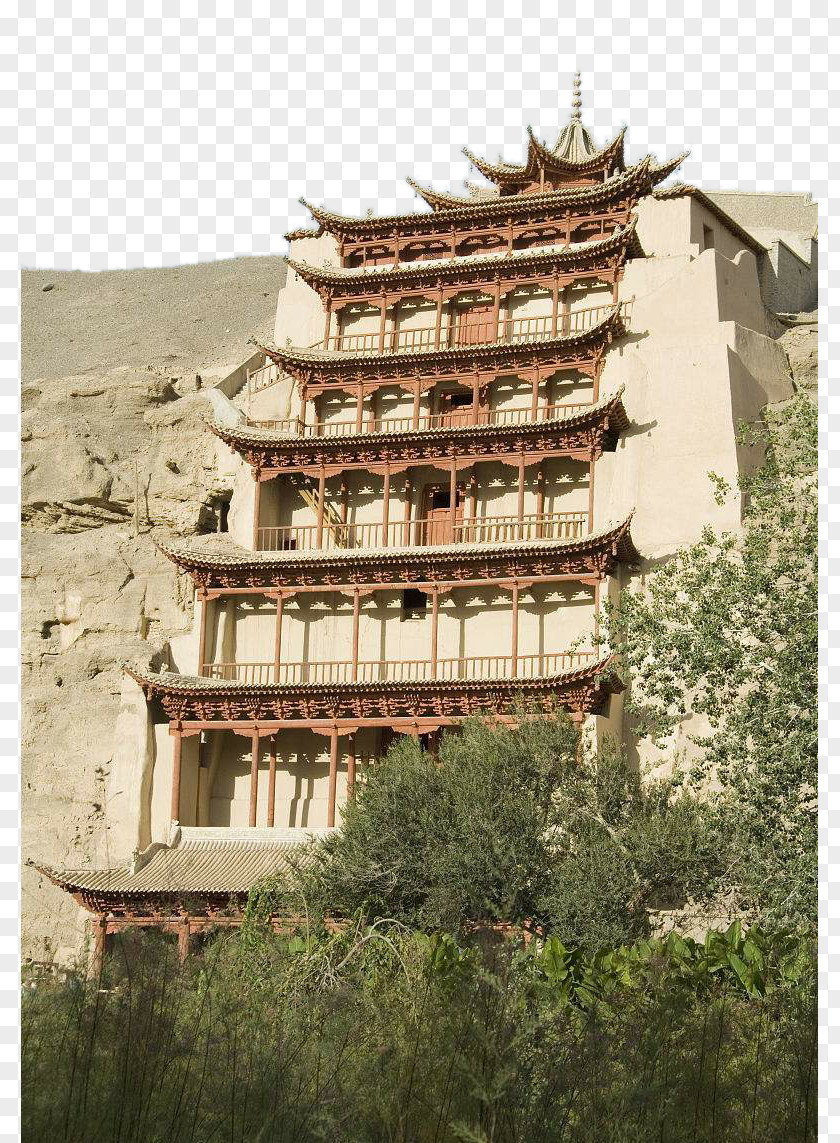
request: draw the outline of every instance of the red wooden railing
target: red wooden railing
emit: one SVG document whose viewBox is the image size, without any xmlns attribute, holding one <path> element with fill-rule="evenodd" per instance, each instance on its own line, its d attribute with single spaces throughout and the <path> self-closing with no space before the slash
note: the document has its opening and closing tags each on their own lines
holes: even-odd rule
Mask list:
<svg viewBox="0 0 840 1143">
<path fill-rule="evenodd" d="M 555 323 L 551 315 L 505 319 L 467 324 L 456 324 L 440 331 L 440 341 L 435 327 L 390 331 L 386 331 L 383 341 L 378 332 L 337 335 L 328 339 L 325 348 L 352 355 L 376 352 L 409 352 L 499 342 L 519 343 L 534 340 L 544 340 L 553 336 L 566 336 L 585 331 L 605 318 L 615 307 L 616 302 L 559 314 Z"/>
<path fill-rule="evenodd" d="M 583 667 L 592 662 L 597 652 L 593 650 L 570 652 L 554 652 L 518 655 L 515 660 L 509 655 L 489 655 L 438 659 L 435 665 L 430 659 L 358 661 L 355 666 L 351 660 L 293 662 L 276 664 L 263 662 L 219 663 L 201 665 L 200 673 L 203 677 L 259 685 L 345 684 L 355 682 L 377 682 L 396 683 L 429 680 L 446 681 L 465 679 L 485 679 L 534 678 L 554 675 Z"/>
<path fill-rule="evenodd" d="M 622 316 L 628 317 L 632 300 L 585 308 L 558 314 L 556 323 L 551 315 L 546 316 L 503 319 L 470 325 L 462 324 L 442 329 L 439 336 L 436 327 L 406 330 L 386 331 L 383 339 L 378 332 L 337 335 L 308 347 L 314 350 L 333 350 L 351 355 L 383 352 L 396 353 L 457 347 L 463 345 L 503 342 L 516 343 L 584 332 L 605 318 L 617 305 Z M 248 374 L 248 391 L 253 394 L 276 383 L 282 374 L 276 365 L 271 363 Z"/>
<path fill-rule="evenodd" d="M 386 527 L 382 522 L 345 524 L 323 523 L 319 545 L 318 526 L 314 524 L 258 528 L 257 547 L 259 551 L 309 551 L 318 550 L 424 546 L 459 543 L 482 544 L 519 542 L 543 539 L 575 539 L 584 535 L 588 520 L 587 512 L 558 512 L 536 515 L 457 519 L 453 523 L 446 514 L 409 521 L 391 521 Z"/>
<path fill-rule="evenodd" d="M 474 423 L 470 406 L 464 406 L 455 411 L 421 415 L 416 422 L 412 416 L 378 418 L 372 421 L 363 421 L 362 433 L 390 433 L 419 431 L 476 425 L 493 425 L 523 423 L 534 421 L 559 420 L 586 411 L 592 404 L 590 403 L 558 403 L 539 406 L 535 417 L 532 406 L 492 409 L 479 409 Z M 249 422 L 251 427 L 278 431 L 292 436 L 323 437 L 354 435 L 358 432 L 356 419 L 317 422 L 303 426 L 299 418 L 268 420 L 253 420 Z"/>
</svg>

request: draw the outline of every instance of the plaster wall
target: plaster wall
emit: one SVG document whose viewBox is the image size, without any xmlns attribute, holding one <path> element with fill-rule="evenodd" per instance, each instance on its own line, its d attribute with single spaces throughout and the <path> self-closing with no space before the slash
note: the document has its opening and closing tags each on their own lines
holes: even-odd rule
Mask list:
<svg viewBox="0 0 840 1143">
<path fill-rule="evenodd" d="M 324 338 L 324 311 L 319 297 L 298 274 L 289 269 L 284 285 L 279 291 L 274 330 L 275 345 L 284 346 L 288 342 L 296 346 L 306 347 Z M 291 240 L 289 255 L 291 259 L 316 265 L 339 266 L 338 247 L 335 239 L 326 233 L 318 237 L 308 237 Z"/>
</svg>

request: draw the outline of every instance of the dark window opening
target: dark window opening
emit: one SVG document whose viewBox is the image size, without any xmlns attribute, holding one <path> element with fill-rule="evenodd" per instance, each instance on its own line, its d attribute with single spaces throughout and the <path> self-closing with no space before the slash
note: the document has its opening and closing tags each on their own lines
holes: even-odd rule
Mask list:
<svg viewBox="0 0 840 1143">
<path fill-rule="evenodd" d="M 423 592 L 417 589 L 405 589 L 403 592 L 402 605 L 402 619 L 421 619 L 425 617 L 428 600 L 428 596 Z"/>
<path fill-rule="evenodd" d="M 703 250 L 713 249 L 715 244 L 714 241 L 714 232 L 712 228 L 703 224 Z"/>
</svg>

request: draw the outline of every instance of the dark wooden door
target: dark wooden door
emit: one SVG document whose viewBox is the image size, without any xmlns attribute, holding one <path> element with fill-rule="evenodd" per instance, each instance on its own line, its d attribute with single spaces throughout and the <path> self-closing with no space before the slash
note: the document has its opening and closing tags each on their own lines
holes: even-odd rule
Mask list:
<svg viewBox="0 0 840 1143">
<path fill-rule="evenodd" d="M 491 329 L 493 309 L 492 303 L 471 308 L 459 313 L 456 329 L 456 345 L 462 345 L 476 344 L 496 340 Z"/>
<path fill-rule="evenodd" d="M 453 543 L 458 534 L 457 526 L 463 520 L 463 496 L 460 487 L 456 492 L 455 523 L 456 531 L 453 535 L 453 524 L 450 503 L 450 486 L 435 485 L 426 487 L 424 495 L 424 509 L 420 543 L 426 545 Z"/>
</svg>

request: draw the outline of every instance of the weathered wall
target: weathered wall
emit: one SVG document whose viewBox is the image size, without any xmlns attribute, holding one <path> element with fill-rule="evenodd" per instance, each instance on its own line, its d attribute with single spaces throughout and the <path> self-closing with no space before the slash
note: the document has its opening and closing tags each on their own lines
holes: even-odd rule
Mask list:
<svg viewBox="0 0 840 1143">
<path fill-rule="evenodd" d="M 221 498 L 229 496 L 235 467 L 201 419 L 212 411 L 207 388 L 252 355 L 251 336 L 269 337 L 284 266 L 279 258 L 255 258 L 170 269 L 90 274 L 37 271 L 22 273 L 22 692 L 23 858 L 72 867 L 125 858 L 150 835 L 149 798 L 154 782 L 154 735 L 140 690 L 120 672 L 123 659 L 161 660 L 171 639 L 191 630 L 193 603 L 189 586 L 152 544 L 152 528 L 183 534 L 214 527 Z M 26 867 L 23 874 L 23 956 L 43 960 L 78 947 L 82 936 L 81 915 L 71 900 Z"/>
</svg>

